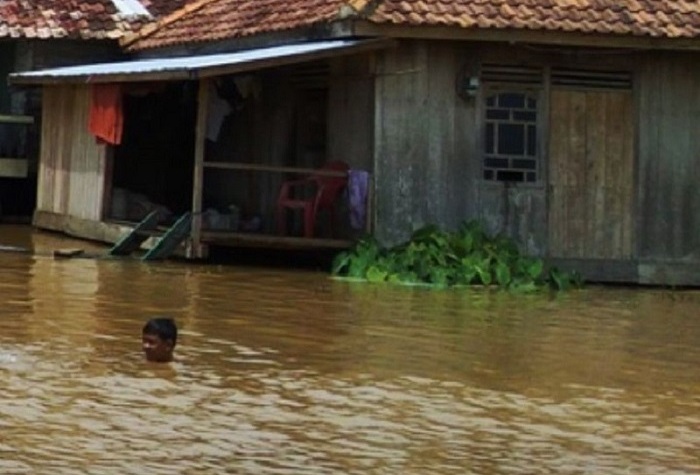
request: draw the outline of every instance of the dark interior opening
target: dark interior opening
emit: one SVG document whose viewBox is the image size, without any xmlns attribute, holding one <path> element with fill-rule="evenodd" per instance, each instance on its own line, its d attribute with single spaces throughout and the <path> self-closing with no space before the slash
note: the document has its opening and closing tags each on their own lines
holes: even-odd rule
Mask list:
<svg viewBox="0 0 700 475">
<path fill-rule="evenodd" d="M 193 177 L 197 86 L 196 82 L 169 82 L 130 87 L 124 98 L 124 123 L 122 143 L 114 148 L 113 163 L 112 197 L 110 218 L 118 220 L 138 221 L 155 209 L 162 210 L 161 221 L 165 222 L 172 221 L 185 212 L 191 210 Z"/>
</svg>

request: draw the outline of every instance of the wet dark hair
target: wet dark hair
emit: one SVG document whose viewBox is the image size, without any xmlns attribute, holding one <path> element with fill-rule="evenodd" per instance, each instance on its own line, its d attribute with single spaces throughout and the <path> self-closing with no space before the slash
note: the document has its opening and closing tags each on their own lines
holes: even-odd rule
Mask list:
<svg viewBox="0 0 700 475">
<path fill-rule="evenodd" d="M 177 327 L 173 319 L 169 317 L 155 317 L 148 320 L 144 326 L 142 332 L 143 334 L 156 335 L 162 340 L 164 341 L 171 340 L 174 347 L 177 341 Z"/>
</svg>

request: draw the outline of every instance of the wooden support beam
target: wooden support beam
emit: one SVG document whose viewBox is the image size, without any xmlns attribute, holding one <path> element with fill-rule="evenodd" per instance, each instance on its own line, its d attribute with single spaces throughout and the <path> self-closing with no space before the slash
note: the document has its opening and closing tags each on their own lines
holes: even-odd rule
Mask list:
<svg viewBox="0 0 700 475">
<path fill-rule="evenodd" d="M 27 115 L 8 115 L 0 114 L 0 123 L 6 123 L 23 124 L 28 125 L 34 123 L 34 117 Z"/>
<path fill-rule="evenodd" d="M 204 163 L 206 140 L 206 128 L 208 112 L 209 89 L 212 80 L 202 79 L 199 82 L 195 138 L 192 202 L 192 221 L 190 235 L 190 241 L 187 256 L 193 258 L 199 258 L 204 257 L 205 252 L 201 243 L 202 216 L 203 194 Z"/>
<path fill-rule="evenodd" d="M 250 163 L 216 162 L 209 161 L 203 164 L 206 168 L 229 169 L 233 170 L 258 171 L 284 173 L 293 173 L 306 175 L 310 175 L 336 177 L 348 177 L 348 172 L 309 168 L 305 168 L 285 166 L 280 166 L 260 164 Z"/>
</svg>

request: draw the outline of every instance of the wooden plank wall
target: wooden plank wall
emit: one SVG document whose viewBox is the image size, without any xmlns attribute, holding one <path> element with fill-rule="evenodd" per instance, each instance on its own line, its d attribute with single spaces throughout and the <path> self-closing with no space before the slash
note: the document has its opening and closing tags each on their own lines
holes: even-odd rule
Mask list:
<svg viewBox="0 0 700 475">
<path fill-rule="evenodd" d="M 551 122 L 549 160 L 550 184 L 549 255 L 553 257 L 584 258 L 609 258 L 628 259 L 634 256 L 634 156 L 633 151 L 634 129 L 633 97 L 631 91 L 600 91 L 553 88 L 551 95 Z"/>
<path fill-rule="evenodd" d="M 43 93 L 43 106 L 41 150 L 38 180 L 37 210 L 51 212 L 86 219 L 101 220 L 105 185 L 105 146 L 97 144 L 94 138 L 87 130 L 89 107 L 89 85 L 78 86 L 45 86 Z"/>
<path fill-rule="evenodd" d="M 374 101 L 374 80 L 371 55 L 356 55 L 336 58 L 330 62 L 330 73 L 328 103 L 328 134 L 327 141 L 328 147 L 327 156 L 329 160 L 342 160 L 348 163 L 354 168 L 372 171 L 373 165 L 373 125 L 370 119 L 373 115 Z"/>
<path fill-rule="evenodd" d="M 419 41 L 406 41 L 398 48 L 388 50 L 380 55 L 376 70 L 375 115 L 375 139 L 374 162 L 376 183 L 382 184 L 376 188 L 376 235 L 382 241 L 390 245 L 405 240 L 413 231 L 427 224 L 437 224 L 447 228 L 453 228 L 473 214 L 476 204 L 476 194 L 471 179 L 475 148 L 474 105 L 459 98 L 455 86 L 459 60 L 463 58 L 454 44 Z"/>
<path fill-rule="evenodd" d="M 696 53 L 649 53 L 640 71 L 639 156 L 639 247 L 640 257 L 682 259 L 700 262 L 700 141 L 697 136 L 700 131 L 700 55 Z"/>
</svg>

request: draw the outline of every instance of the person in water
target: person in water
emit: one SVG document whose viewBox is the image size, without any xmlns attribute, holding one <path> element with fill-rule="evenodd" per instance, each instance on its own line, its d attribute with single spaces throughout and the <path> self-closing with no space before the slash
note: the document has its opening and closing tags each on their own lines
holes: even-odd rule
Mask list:
<svg viewBox="0 0 700 475">
<path fill-rule="evenodd" d="M 153 362 L 169 362 L 173 360 L 173 352 L 177 342 L 177 327 L 173 319 L 168 317 L 154 317 L 147 321 L 142 330 L 142 347 L 147 360 Z"/>
</svg>

